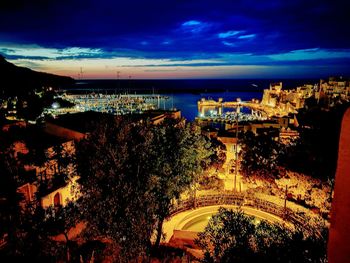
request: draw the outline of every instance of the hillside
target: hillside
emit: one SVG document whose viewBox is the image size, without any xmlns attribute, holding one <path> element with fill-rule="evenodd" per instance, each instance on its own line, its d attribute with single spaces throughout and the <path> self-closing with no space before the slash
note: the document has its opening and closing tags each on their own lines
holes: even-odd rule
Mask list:
<svg viewBox="0 0 350 263">
<path fill-rule="evenodd" d="M 0 94 L 11 95 L 19 95 L 27 93 L 29 91 L 43 87 L 43 86 L 48 87 L 48 86 L 56 88 L 65 86 L 70 85 L 74 83 L 74 79 L 67 77 L 46 73 L 34 71 L 28 68 L 22 67 L 17 66 L 7 61 L 4 57 L 0 55 Z"/>
</svg>

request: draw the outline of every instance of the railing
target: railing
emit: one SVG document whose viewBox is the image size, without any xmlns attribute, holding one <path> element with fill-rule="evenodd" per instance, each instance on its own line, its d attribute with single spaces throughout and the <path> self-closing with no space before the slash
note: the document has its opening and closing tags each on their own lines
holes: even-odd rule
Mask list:
<svg viewBox="0 0 350 263">
<path fill-rule="evenodd" d="M 196 208 L 209 206 L 216 205 L 232 205 L 240 207 L 241 206 L 246 206 L 254 208 L 277 216 L 284 219 L 284 220 L 293 224 L 293 225 L 301 227 L 308 232 L 312 232 L 311 226 L 307 224 L 307 220 L 303 217 L 297 214 L 292 210 L 288 208 L 285 208 L 269 201 L 263 200 L 251 195 L 239 194 L 241 193 L 229 194 L 224 193 L 222 194 L 201 196 L 196 198 L 191 198 L 177 201 L 174 205 L 170 217 L 178 213 Z"/>
</svg>

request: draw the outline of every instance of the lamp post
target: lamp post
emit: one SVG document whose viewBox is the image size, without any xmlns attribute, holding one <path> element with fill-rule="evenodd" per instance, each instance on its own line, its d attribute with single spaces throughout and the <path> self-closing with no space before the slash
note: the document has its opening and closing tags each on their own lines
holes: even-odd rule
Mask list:
<svg viewBox="0 0 350 263">
<path fill-rule="evenodd" d="M 284 220 L 286 219 L 287 215 L 287 206 L 286 208 L 287 203 L 288 191 L 288 184 L 286 184 L 285 188 L 285 192 L 284 207 Z"/>
<path fill-rule="evenodd" d="M 193 204 L 195 210 L 197 207 L 196 192 L 196 185 L 194 185 L 194 193 L 192 194 L 194 194 L 193 198 L 194 196 L 194 201 Z"/>
<path fill-rule="evenodd" d="M 238 102 L 236 110 L 236 143 L 235 156 L 236 160 L 234 180 L 234 190 L 236 193 L 237 187 L 236 189 L 236 185 L 238 170 L 238 120 L 239 104 L 240 100 L 241 99 L 237 98 L 237 102 Z"/>
<path fill-rule="evenodd" d="M 285 195 L 284 206 L 284 210 L 286 210 L 287 196 L 288 192 L 287 194 L 287 184 L 285 187 Z"/>
<path fill-rule="evenodd" d="M 195 180 L 195 181 L 192 186 L 193 186 L 193 193 L 192 191 L 193 197 L 193 208 L 196 209 L 197 207 L 196 192 L 196 188 L 197 180 Z"/>
</svg>

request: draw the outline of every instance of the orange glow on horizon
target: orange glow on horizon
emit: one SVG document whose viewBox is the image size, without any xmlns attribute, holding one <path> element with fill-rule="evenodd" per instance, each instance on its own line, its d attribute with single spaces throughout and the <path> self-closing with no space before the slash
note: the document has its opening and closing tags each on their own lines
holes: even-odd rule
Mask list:
<svg viewBox="0 0 350 263">
<path fill-rule="evenodd" d="M 10 61 L 20 66 L 30 67 L 34 70 L 41 71 L 64 76 L 69 76 L 75 79 L 117 79 L 118 73 L 120 79 L 175 79 L 206 78 L 248 78 L 255 75 L 259 75 L 268 73 L 272 71 L 272 66 L 250 65 L 206 66 L 193 66 L 184 64 L 180 66 L 170 66 L 161 60 L 155 62 L 166 65 L 152 66 L 146 64 L 156 63 L 152 60 L 141 60 L 137 61 L 129 59 L 112 59 L 68 60 L 50 60 L 32 61 L 28 59 Z M 119 62 L 132 64 L 129 66 L 117 66 Z M 141 65 L 132 66 L 133 63 L 141 63 Z M 83 72 L 82 77 L 80 71 L 81 67 Z"/>
</svg>

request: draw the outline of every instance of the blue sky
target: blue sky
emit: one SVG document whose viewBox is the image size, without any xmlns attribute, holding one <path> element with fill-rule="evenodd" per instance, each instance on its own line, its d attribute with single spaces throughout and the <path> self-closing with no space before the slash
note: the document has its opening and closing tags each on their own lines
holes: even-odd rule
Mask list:
<svg viewBox="0 0 350 263">
<path fill-rule="evenodd" d="M 15 64 L 29 67 L 38 70 L 77 77 L 82 67 L 84 78 L 115 78 L 118 73 L 121 78 L 211 78 L 305 78 L 324 77 L 330 75 L 350 75 L 350 1 L 302 0 L 287 1 L 233 0 L 168 1 L 150 0 L 146 1 L 78 0 L 35 0 L 31 1 L 19 0 L 5 0 L 0 3 L 0 53 Z"/>
</svg>

